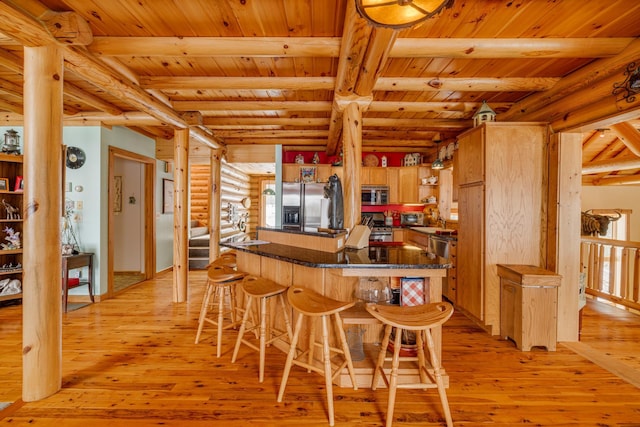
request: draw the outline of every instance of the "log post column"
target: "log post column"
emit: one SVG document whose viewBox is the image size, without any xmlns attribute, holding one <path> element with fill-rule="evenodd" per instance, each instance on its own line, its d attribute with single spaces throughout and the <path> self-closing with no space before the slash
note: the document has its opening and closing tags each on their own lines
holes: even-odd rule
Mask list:
<svg viewBox="0 0 640 427">
<path fill-rule="evenodd" d="M 188 191 L 189 178 L 188 174 L 189 128 L 176 130 L 174 136 L 174 238 L 173 253 L 174 257 L 173 264 L 173 302 L 183 302 L 187 301 L 188 273 Z"/>
<path fill-rule="evenodd" d="M 363 97 L 351 96 L 349 97 L 336 97 L 336 104 L 343 113 L 342 117 L 343 123 L 343 183 L 342 183 L 344 203 L 344 226 L 347 230 L 351 230 L 359 221 L 361 208 L 361 185 L 360 181 L 362 158 L 362 112 L 367 109 L 373 97 Z"/>
<path fill-rule="evenodd" d="M 22 399 L 27 402 L 43 399 L 60 390 L 62 365 L 61 270 L 60 223 L 62 198 L 62 163 L 63 55 L 55 45 L 40 47 L 24 47 L 24 180 L 23 269 L 23 375 Z"/>
<path fill-rule="evenodd" d="M 222 150 L 212 150 L 210 158 L 210 182 L 209 205 L 209 230 L 210 236 L 209 249 L 209 260 L 212 261 L 219 257 L 220 253 L 219 243 L 221 232 L 220 228 L 221 196 L 221 164 Z"/>
</svg>

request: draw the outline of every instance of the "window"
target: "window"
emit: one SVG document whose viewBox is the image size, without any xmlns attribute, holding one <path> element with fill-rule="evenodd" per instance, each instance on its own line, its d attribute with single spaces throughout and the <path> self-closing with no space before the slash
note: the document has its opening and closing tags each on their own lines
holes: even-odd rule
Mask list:
<svg viewBox="0 0 640 427">
<path fill-rule="evenodd" d="M 276 223 L 276 198 L 275 196 L 276 184 L 274 180 L 261 180 L 261 192 L 260 217 L 260 226 L 275 227 Z"/>
</svg>

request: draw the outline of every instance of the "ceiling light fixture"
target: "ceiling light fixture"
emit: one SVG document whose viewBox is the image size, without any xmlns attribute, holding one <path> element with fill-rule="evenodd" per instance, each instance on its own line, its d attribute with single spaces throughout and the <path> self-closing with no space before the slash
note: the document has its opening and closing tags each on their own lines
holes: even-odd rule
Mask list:
<svg viewBox="0 0 640 427">
<path fill-rule="evenodd" d="M 409 28 L 434 16 L 441 12 L 442 9 L 451 7 L 454 0 L 355 0 L 358 13 L 374 25 L 390 28 L 398 29 Z"/>
<path fill-rule="evenodd" d="M 438 132 L 434 137 L 433 142 L 435 142 L 437 146 L 436 151 L 436 158 L 432 164 L 431 169 L 435 170 L 439 170 L 444 169 L 444 164 L 440 157 L 439 143 L 441 142 L 440 135 Z"/>
<path fill-rule="evenodd" d="M 624 73 L 626 79 L 621 83 L 614 83 L 614 87 L 612 94 L 615 96 L 622 93 L 622 99 L 625 99 L 629 103 L 635 102 L 635 95 L 640 93 L 640 66 L 637 66 L 635 62 L 631 62 L 627 67 Z"/>
</svg>

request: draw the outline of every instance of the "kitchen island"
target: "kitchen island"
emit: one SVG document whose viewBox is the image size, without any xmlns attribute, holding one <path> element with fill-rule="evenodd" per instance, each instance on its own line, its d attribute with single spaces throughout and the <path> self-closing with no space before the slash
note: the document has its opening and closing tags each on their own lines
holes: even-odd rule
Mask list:
<svg viewBox="0 0 640 427">
<path fill-rule="evenodd" d="M 425 302 L 438 302 L 442 300 L 442 280 L 451 264 L 442 264 L 424 251 L 411 246 L 400 244 L 384 245 L 374 245 L 361 249 L 343 249 L 334 253 L 267 242 L 262 240 L 253 242 L 223 243 L 224 246 L 237 249 L 237 268 L 250 274 L 264 277 L 286 286 L 296 285 L 305 287 L 335 299 L 343 301 L 354 301 L 354 291 L 362 281 L 379 280 L 393 287 L 399 287 L 403 278 L 415 278 L 418 283 L 422 282 Z M 378 346 L 381 340 L 382 326 L 365 314 L 363 304 L 357 304 L 355 308 L 343 314 L 345 325 L 357 328 L 365 345 L 365 359 L 355 363 L 358 387 L 369 387 Z M 441 329 L 432 331 L 438 356 L 441 350 Z M 349 386 L 350 382 L 347 374 L 337 378 L 337 385 Z"/>
</svg>

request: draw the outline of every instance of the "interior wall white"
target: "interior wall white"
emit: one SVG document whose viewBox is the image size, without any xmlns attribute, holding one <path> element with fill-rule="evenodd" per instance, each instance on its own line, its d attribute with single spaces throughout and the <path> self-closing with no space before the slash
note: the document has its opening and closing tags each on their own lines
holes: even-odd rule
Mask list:
<svg viewBox="0 0 640 427">
<path fill-rule="evenodd" d="M 583 186 L 581 194 L 581 207 L 582 211 L 590 209 L 631 209 L 633 212 L 630 216 L 630 241 L 640 242 L 640 187 L 624 186 Z"/>
<path fill-rule="evenodd" d="M 163 186 L 163 179 L 169 179 L 173 180 L 173 167 L 168 167 L 169 172 L 165 172 L 166 161 L 156 160 L 156 169 L 155 186 L 156 190 L 155 197 L 156 237 L 156 270 L 160 271 L 168 269 L 173 266 L 173 213 L 162 213 L 163 196 L 162 192 Z"/>
<path fill-rule="evenodd" d="M 121 205 L 121 212 L 114 212 L 113 224 L 114 266 L 114 271 L 135 272 L 144 272 L 144 195 L 144 165 L 138 162 L 122 158 L 116 158 L 114 163 L 114 176 L 120 176 L 122 180 Z"/>
</svg>

